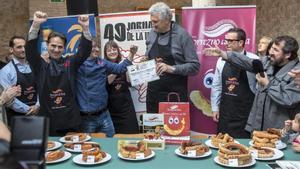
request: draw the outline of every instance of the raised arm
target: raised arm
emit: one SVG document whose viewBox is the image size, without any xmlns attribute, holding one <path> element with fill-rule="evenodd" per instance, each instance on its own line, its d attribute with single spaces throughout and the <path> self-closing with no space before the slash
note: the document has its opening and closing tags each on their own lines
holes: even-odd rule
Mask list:
<svg viewBox="0 0 300 169">
<path fill-rule="evenodd" d="M 90 55 L 92 47 L 92 37 L 89 28 L 89 16 L 87 15 L 80 15 L 78 18 L 78 23 L 81 25 L 82 29 L 82 35 L 80 40 L 80 44 L 79 45 L 78 50 L 74 59 L 75 59 L 75 69 L 78 69 L 80 66 Z"/>
<path fill-rule="evenodd" d="M 47 14 L 40 11 L 36 11 L 34 14 L 33 18 L 33 22 L 29 31 L 28 37 L 28 41 L 26 44 L 26 56 L 28 61 L 33 68 L 35 73 L 38 73 L 40 69 L 42 59 L 38 50 L 37 43 L 38 45 L 38 34 L 40 29 L 40 25 L 45 22 L 47 21 Z"/>
</svg>

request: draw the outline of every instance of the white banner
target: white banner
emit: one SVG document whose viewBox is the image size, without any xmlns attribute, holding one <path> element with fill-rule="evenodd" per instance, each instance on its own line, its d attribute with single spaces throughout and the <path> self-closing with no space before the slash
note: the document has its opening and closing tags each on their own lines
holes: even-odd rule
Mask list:
<svg viewBox="0 0 300 169">
<path fill-rule="evenodd" d="M 150 31 L 152 27 L 148 11 L 140 11 L 138 12 L 112 13 L 108 14 L 102 14 L 98 16 L 100 22 L 101 44 L 101 50 L 103 55 L 103 51 L 105 43 L 110 40 L 113 40 L 117 42 L 123 55 L 125 58 L 128 56 L 130 47 L 133 44 L 138 46 L 138 51 L 134 58 L 133 63 L 137 63 L 140 62 L 140 58 L 145 54 L 146 49 L 146 45 L 145 43 Z M 140 85 L 134 86 L 130 89 L 136 112 L 146 112 L 146 98 L 147 84 L 142 84 Z M 175 10 L 173 10 L 174 13 L 173 18 L 175 18 Z"/>
</svg>

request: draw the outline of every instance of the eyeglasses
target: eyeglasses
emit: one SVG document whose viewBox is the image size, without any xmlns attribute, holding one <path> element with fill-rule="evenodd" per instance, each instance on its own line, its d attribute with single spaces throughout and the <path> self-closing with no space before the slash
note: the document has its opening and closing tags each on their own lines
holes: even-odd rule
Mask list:
<svg viewBox="0 0 300 169">
<path fill-rule="evenodd" d="M 237 39 L 225 39 L 226 44 L 227 43 L 231 43 L 235 41 L 241 41 Z"/>
</svg>

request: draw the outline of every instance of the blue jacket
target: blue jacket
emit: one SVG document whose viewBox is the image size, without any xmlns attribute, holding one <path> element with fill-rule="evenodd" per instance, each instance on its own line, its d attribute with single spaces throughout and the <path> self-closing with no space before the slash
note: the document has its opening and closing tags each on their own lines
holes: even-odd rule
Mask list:
<svg viewBox="0 0 300 169">
<path fill-rule="evenodd" d="M 80 111 L 85 112 L 93 112 L 98 111 L 107 107 L 108 94 L 106 89 L 107 75 L 110 73 L 117 74 L 121 74 L 126 72 L 126 66 L 131 65 L 130 61 L 126 59 L 119 64 L 115 63 L 109 61 L 98 57 L 99 58 L 88 58 L 80 67 L 78 71 L 77 78 L 77 100 L 79 105 Z"/>
</svg>

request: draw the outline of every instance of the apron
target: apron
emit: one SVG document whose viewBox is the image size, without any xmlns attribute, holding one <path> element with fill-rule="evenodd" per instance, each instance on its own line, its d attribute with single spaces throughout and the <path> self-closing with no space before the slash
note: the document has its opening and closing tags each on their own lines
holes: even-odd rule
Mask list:
<svg viewBox="0 0 300 169">
<path fill-rule="evenodd" d="M 52 77 L 48 71 L 49 75 L 46 78 L 46 84 L 44 93 L 44 97 L 46 97 L 44 106 L 46 110 L 47 114 L 44 114 L 50 118 L 50 135 L 57 135 L 61 131 L 65 131 L 76 128 L 80 124 L 79 109 L 76 104 L 75 98 L 72 92 L 70 79 L 69 74 L 69 70 L 67 66 L 62 64 L 57 66 L 60 66 L 61 72 Z"/>
<path fill-rule="evenodd" d="M 108 85 L 108 90 L 109 96 L 108 107 L 115 129 L 116 133 L 128 134 L 132 134 L 139 133 L 139 129 L 136 114 L 133 103 L 130 93 L 129 89 L 129 84 L 126 79 L 126 74 L 121 74 L 123 75 L 118 75 L 112 83 Z"/>
<path fill-rule="evenodd" d="M 174 74 L 165 73 L 159 77 L 161 79 L 151 82 L 148 83 L 147 92 L 146 105 L 147 109 L 147 113 L 158 113 L 159 103 L 160 102 L 167 102 L 168 100 L 167 96 L 171 92 L 177 92 L 180 97 L 180 101 L 182 102 L 186 102 L 188 101 L 187 94 L 187 76 L 176 75 Z M 162 63 L 163 62 L 169 65 L 175 65 L 175 61 L 172 55 L 171 49 L 172 35 L 172 22 L 169 36 L 169 40 L 167 44 L 168 45 L 160 45 L 158 42 L 159 34 L 158 32 L 157 37 L 151 49 L 150 49 L 148 57 L 151 59 L 162 59 Z M 178 101 L 176 96 L 174 100 L 172 97 L 170 101 Z"/>
<path fill-rule="evenodd" d="M 21 95 L 17 97 L 16 98 L 25 104 L 29 106 L 35 105 L 37 101 L 37 92 L 36 88 L 35 77 L 33 72 L 28 73 L 24 73 L 20 72 L 15 63 L 13 59 L 12 62 L 12 63 L 15 68 L 17 77 L 17 81 L 16 85 L 20 85 L 21 87 Z M 14 110 L 10 109 L 8 109 L 7 113 L 8 123 L 10 123 L 12 116 L 15 116 L 24 115 L 23 113 L 15 112 Z M 31 70 L 33 70 L 32 68 Z"/>
<path fill-rule="evenodd" d="M 233 65 L 226 62 L 223 69 L 222 74 L 222 90 L 220 106 L 220 114 L 218 126 L 218 132 L 227 133 L 234 138 L 250 138 L 250 134 L 244 129 L 247 123 L 248 118 L 253 102 L 255 96 L 250 89 L 247 76 L 246 71 L 240 69 Z"/>
</svg>

